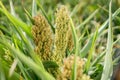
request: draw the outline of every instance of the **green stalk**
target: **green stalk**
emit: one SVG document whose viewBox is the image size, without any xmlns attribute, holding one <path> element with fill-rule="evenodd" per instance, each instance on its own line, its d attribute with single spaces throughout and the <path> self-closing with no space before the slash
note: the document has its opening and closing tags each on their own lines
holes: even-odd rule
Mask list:
<svg viewBox="0 0 120 80">
<path fill-rule="evenodd" d="M 32 5 L 32 17 L 34 17 L 37 13 L 37 9 L 36 0 L 33 0 Z"/>
<path fill-rule="evenodd" d="M 91 60 L 93 55 L 95 44 L 96 39 L 98 35 L 98 28 L 94 35 L 91 48 L 89 54 L 88 55 L 88 59 L 85 66 L 85 71 L 88 72 L 91 64 Z"/>
<path fill-rule="evenodd" d="M 75 57 L 73 66 L 72 75 L 72 80 L 76 80 L 76 76 L 77 74 L 76 75 L 77 71 L 77 64 L 76 59 L 78 55 L 79 43 L 79 42 L 75 29 L 72 19 L 70 18 L 71 27 L 74 39 L 75 49 Z"/>
<path fill-rule="evenodd" d="M 13 4 L 12 0 L 9 0 L 10 5 L 11 13 L 13 16 L 17 16 L 16 15 Z"/>
</svg>

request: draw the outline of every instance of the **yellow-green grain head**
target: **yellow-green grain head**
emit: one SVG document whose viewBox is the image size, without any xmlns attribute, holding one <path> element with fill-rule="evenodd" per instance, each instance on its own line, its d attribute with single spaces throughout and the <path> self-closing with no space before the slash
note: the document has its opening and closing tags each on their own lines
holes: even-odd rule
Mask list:
<svg viewBox="0 0 120 80">
<path fill-rule="evenodd" d="M 61 74 L 57 76 L 57 80 L 71 80 L 73 67 L 75 56 L 76 55 L 71 55 L 69 56 L 63 60 L 63 66 L 61 68 Z M 83 74 L 83 68 L 85 61 L 78 56 L 76 58 L 77 66 L 76 79 L 77 80 L 91 80 L 90 77 L 85 74 Z"/>
<path fill-rule="evenodd" d="M 32 32 L 34 40 L 36 47 L 35 48 L 35 52 L 38 53 L 38 54 L 41 58 L 43 60 L 49 60 L 51 56 L 52 44 L 52 32 L 50 28 L 50 26 L 45 18 L 45 17 L 40 14 L 34 17 L 34 24 L 32 28 Z"/>
<path fill-rule="evenodd" d="M 61 71 L 61 75 L 59 77 L 58 75 L 58 80 L 70 80 L 72 75 L 72 70 L 74 62 L 74 55 L 72 55 L 64 59 L 63 64 Z M 77 76 L 76 74 L 77 78 L 82 76 L 83 70 L 84 61 L 78 57 L 77 58 Z"/>
<path fill-rule="evenodd" d="M 55 60 L 59 63 L 61 63 L 61 62 L 65 55 L 65 53 L 67 46 L 69 34 L 70 26 L 70 20 L 68 11 L 66 7 L 65 6 L 61 6 L 57 11 L 55 15 L 56 19 L 55 20 L 55 25 L 56 23 L 55 27 L 56 25 L 55 30 L 55 44 L 54 42 L 55 46 L 54 55 Z"/>
</svg>

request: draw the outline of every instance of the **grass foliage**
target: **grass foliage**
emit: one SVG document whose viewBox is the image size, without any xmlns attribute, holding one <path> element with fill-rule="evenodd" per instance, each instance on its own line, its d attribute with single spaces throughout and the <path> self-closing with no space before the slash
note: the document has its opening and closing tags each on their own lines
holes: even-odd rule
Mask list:
<svg viewBox="0 0 120 80">
<path fill-rule="evenodd" d="M 82 60 L 83 58 L 85 63 L 83 69 L 83 73 L 89 76 L 90 76 L 91 79 L 96 80 L 110 80 L 112 76 L 114 64 L 117 64 L 119 60 L 119 56 L 114 59 L 113 59 L 115 52 L 115 50 L 120 48 L 119 34 L 120 30 L 119 28 L 120 26 L 120 8 L 117 7 L 120 6 L 120 1 L 118 0 L 113 0 L 107 2 L 104 0 L 90 0 L 92 1 L 86 0 L 60 0 L 62 1 L 56 0 L 33 0 L 29 1 L 25 0 L 15 0 L 9 0 L 9 2 L 6 1 L 8 0 L 1 0 L 0 3 L 0 80 L 56 80 L 56 78 L 45 69 L 52 67 L 56 68 L 60 66 L 56 63 L 58 62 L 48 61 L 42 61 L 41 59 L 34 50 L 35 46 L 32 33 L 31 34 L 32 27 L 34 23 L 33 17 L 40 13 L 44 16 L 50 26 L 51 29 L 53 34 L 55 34 L 56 25 L 54 24 L 55 20 L 55 18 L 54 14 L 57 7 L 57 6 L 64 5 L 68 8 L 69 11 L 70 27 L 72 31 L 72 37 L 74 44 L 72 51 L 66 49 L 65 55 L 64 59 L 65 58 L 69 57 L 69 55 L 75 55 L 74 62 L 72 69 L 71 80 L 76 80 L 77 78 L 77 63 L 78 65 L 77 60 L 78 55 Z M 21 6 L 18 5 L 23 5 L 21 9 Z"/>
</svg>

